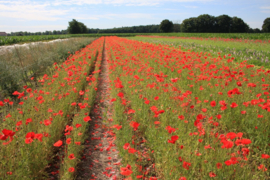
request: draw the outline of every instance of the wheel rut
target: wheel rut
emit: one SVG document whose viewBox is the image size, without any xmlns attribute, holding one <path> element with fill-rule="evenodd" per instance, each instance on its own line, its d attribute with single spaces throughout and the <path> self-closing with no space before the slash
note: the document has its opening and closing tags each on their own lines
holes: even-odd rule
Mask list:
<svg viewBox="0 0 270 180">
<path fill-rule="evenodd" d="M 115 144 L 116 137 L 114 133 L 110 127 L 113 125 L 111 118 L 113 111 L 112 104 L 110 101 L 110 88 L 109 71 L 106 52 L 106 45 L 104 42 L 103 55 L 101 65 L 100 69 L 101 69 L 98 81 L 98 86 L 97 93 L 94 106 L 92 111 L 90 114 L 91 119 L 90 123 L 90 127 L 88 132 L 89 136 L 85 142 L 85 148 L 82 156 L 82 160 L 78 166 L 78 171 L 76 179 L 79 180 L 93 179 L 98 180 L 117 180 L 120 174 L 119 171 L 119 167 L 121 160 L 118 155 L 119 153 Z"/>
</svg>

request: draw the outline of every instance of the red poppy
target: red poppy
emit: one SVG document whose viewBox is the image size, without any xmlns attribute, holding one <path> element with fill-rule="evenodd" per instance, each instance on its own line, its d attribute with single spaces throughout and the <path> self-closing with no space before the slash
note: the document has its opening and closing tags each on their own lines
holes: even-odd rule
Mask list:
<svg viewBox="0 0 270 180">
<path fill-rule="evenodd" d="M 121 92 L 119 92 L 118 95 L 120 98 L 123 98 L 124 94 Z"/>
<path fill-rule="evenodd" d="M 267 167 L 266 169 L 265 167 L 262 163 L 259 167 L 258 165 L 258 169 L 263 171 L 263 172 L 267 171 Z"/>
<path fill-rule="evenodd" d="M 217 165 L 216 163 L 217 169 L 222 169 L 222 164 L 221 163 L 217 163 Z"/>
<path fill-rule="evenodd" d="M 71 138 L 67 138 L 66 141 L 67 144 L 70 144 L 71 142 Z"/>
<path fill-rule="evenodd" d="M 186 177 L 180 177 L 179 180 L 187 180 Z"/>
<path fill-rule="evenodd" d="M 74 170 L 74 167 L 71 167 L 67 170 L 70 172 L 74 172 L 75 168 Z"/>
<path fill-rule="evenodd" d="M 237 146 L 242 145 L 247 145 L 252 143 L 250 139 L 239 139 L 235 141 L 235 142 Z"/>
<path fill-rule="evenodd" d="M 171 135 L 171 139 L 168 139 L 168 143 L 170 143 L 175 144 L 175 143 L 178 139 L 179 137 L 176 135 L 172 136 Z"/>
<path fill-rule="evenodd" d="M 64 143 L 60 140 L 55 143 L 54 144 L 55 147 L 59 147 Z"/>
<path fill-rule="evenodd" d="M 49 120 L 44 120 L 44 123 L 42 123 L 46 126 L 50 125 L 51 123 L 51 121 Z"/>
<path fill-rule="evenodd" d="M 131 109 L 129 111 L 128 109 L 128 114 L 136 113 L 135 112 L 135 110 Z"/>
<path fill-rule="evenodd" d="M 239 105 L 238 104 L 234 102 L 230 105 L 232 107 L 230 108 L 235 108 Z"/>
<path fill-rule="evenodd" d="M 76 158 L 75 157 L 73 153 L 69 155 L 68 158 L 72 160 Z"/>
<path fill-rule="evenodd" d="M 212 172 L 210 172 L 209 175 L 211 177 L 216 177 L 216 174 Z"/>
<path fill-rule="evenodd" d="M 15 134 L 16 133 L 11 130 L 4 129 L 3 131 L 2 129 L 2 132 L 3 134 L 0 133 L 0 139 L 2 140 L 6 140 L 9 136 L 10 140 L 7 142 L 3 143 L 3 145 L 7 145 L 8 144 L 13 140 L 13 137 Z"/>
<path fill-rule="evenodd" d="M 131 120 L 130 125 L 133 129 L 135 132 L 137 130 L 140 124 L 137 122 L 132 121 Z"/>
<path fill-rule="evenodd" d="M 191 165 L 192 164 L 185 161 L 183 163 L 183 168 L 187 169 L 188 171 L 189 169 L 189 168 Z"/>
<path fill-rule="evenodd" d="M 90 116 L 86 116 L 86 118 L 85 116 L 83 120 L 86 122 L 90 121 L 91 120 Z"/>
<path fill-rule="evenodd" d="M 132 169 L 130 165 L 125 166 L 127 167 L 121 167 L 120 170 L 120 174 L 125 175 L 123 176 L 128 176 L 132 174 L 132 172 L 133 174 Z"/>
<path fill-rule="evenodd" d="M 125 143 L 123 147 L 125 150 L 126 150 L 130 148 L 130 144 L 129 143 Z"/>
<path fill-rule="evenodd" d="M 32 120 L 33 119 L 29 118 L 27 120 L 26 118 L 26 123 L 24 124 L 28 125 L 31 121 L 32 123 Z"/>
<path fill-rule="evenodd" d="M 211 101 L 210 104 L 213 108 L 214 107 L 216 106 L 216 102 L 215 101 Z"/>
<path fill-rule="evenodd" d="M 176 131 L 176 129 L 171 127 L 172 126 L 167 126 L 165 129 L 167 130 L 169 134 L 170 134 Z"/>
<path fill-rule="evenodd" d="M 177 117 L 181 120 L 184 120 L 185 117 L 182 115 L 181 115 Z"/>
<path fill-rule="evenodd" d="M 129 153 L 133 154 L 137 151 L 133 148 L 129 148 L 128 150 L 128 154 Z"/>
<path fill-rule="evenodd" d="M 266 154 L 262 154 L 261 158 L 262 156 L 262 159 L 269 159 L 270 157 L 270 155 Z"/>
</svg>

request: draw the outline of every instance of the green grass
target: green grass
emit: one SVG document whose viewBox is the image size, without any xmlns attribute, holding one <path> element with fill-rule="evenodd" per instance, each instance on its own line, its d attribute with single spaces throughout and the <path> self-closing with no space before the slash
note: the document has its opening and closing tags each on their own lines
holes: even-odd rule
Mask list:
<svg viewBox="0 0 270 180">
<path fill-rule="evenodd" d="M 146 35 L 165 36 L 186 37 L 193 37 L 214 38 L 226 38 L 241 39 L 266 40 L 270 40 L 270 33 L 109 33 L 102 33 L 100 34 L 75 34 L 53 35 L 42 35 L 20 36 L 14 36 L 0 37 L 0 46 L 2 45 L 6 45 L 20 43 L 31 42 L 49 40 L 57 39 L 61 39 L 75 37 L 93 37 L 110 36 L 127 37 L 139 35 Z"/>
<path fill-rule="evenodd" d="M 0 92 L 1 96 L 0 99 L 7 98 L 8 96 L 12 96 L 12 94 L 15 90 L 20 91 L 22 90 L 20 84 L 28 85 L 28 86 L 32 87 L 35 83 L 29 80 L 33 76 L 36 83 L 39 77 L 43 75 L 48 68 L 46 67 L 51 67 L 53 63 L 58 63 L 62 62 L 71 54 L 75 54 L 75 52 L 92 42 L 95 38 L 73 38 L 66 41 L 58 42 L 47 44 L 30 45 L 29 49 L 24 47 L 19 47 L 14 49 L 10 52 L 7 52 L 0 54 Z"/>
<path fill-rule="evenodd" d="M 97 38 L 103 36 L 123 36 L 125 37 L 130 36 L 134 36 L 134 34 L 128 34 L 122 33 L 124 34 L 119 33 L 117 34 L 73 34 L 55 35 L 40 35 L 22 36 L 5 36 L 7 37 L 0 36 L 0 46 L 4 45 L 8 45 L 20 43 L 26 43 L 40 41 L 44 41 L 58 39 L 63 39 L 75 37 L 92 37 Z"/>
<path fill-rule="evenodd" d="M 159 33 L 153 34 L 152 32 L 152 35 L 165 36 L 185 37 L 195 37 L 212 38 L 225 38 L 242 39 L 252 39 L 269 40 L 270 38 L 270 33 Z"/>
</svg>

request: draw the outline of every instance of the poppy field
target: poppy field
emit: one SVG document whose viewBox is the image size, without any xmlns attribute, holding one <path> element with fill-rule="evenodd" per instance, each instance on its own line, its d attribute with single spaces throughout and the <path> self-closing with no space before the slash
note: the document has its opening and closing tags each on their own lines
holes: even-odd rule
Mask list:
<svg viewBox="0 0 270 180">
<path fill-rule="evenodd" d="M 250 64 L 246 61 L 235 61 L 231 54 L 226 54 L 188 51 L 180 47 L 144 42 L 117 37 L 101 37 L 74 54 L 69 56 L 66 61 L 60 64 L 55 63 L 51 74 L 45 74 L 39 81 L 39 86 L 35 89 L 25 86 L 23 92 L 13 92 L 19 102 L 15 103 L 8 98 L 0 102 L 1 116 L 0 131 L 0 154 L 0 177 L 6 179 L 46 179 L 51 174 L 57 174 L 58 179 L 74 179 L 79 172 L 76 165 L 83 159 L 81 152 L 83 151 L 91 118 L 89 114 L 92 110 L 96 94 L 102 60 L 102 52 L 106 51 L 109 72 L 110 92 L 109 101 L 112 105 L 112 119 L 107 119 L 114 124 L 109 127 L 115 134 L 115 140 L 121 159 L 119 166 L 121 177 L 117 177 L 112 174 L 106 174 L 107 178 L 118 179 L 174 179 L 178 180 L 193 179 L 269 179 L 270 143 L 270 124 L 269 120 L 270 104 L 269 96 L 270 70 Z M 52 167 L 55 160 L 61 160 L 60 167 L 55 171 L 47 170 Z"/>
</svg>

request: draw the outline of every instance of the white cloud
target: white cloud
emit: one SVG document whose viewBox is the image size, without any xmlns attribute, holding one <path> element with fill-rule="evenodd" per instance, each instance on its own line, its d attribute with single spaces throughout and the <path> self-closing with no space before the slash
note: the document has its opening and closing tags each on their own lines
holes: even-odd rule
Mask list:
<svg viewBox="0 0 270 180">
<path fill-rule="evenodd" d="M 262 10 L 264 11 L 260 11 L 263 13 L 270 13 L 270 10 Z"/>
<path fill-rule="evenodd" d="M 88 4 L 95 5 L 100 4 L 113 5 L 117 5 L 136 6 L 154 6 L 162 3 L 171 2 L 209 2 L 214 0 L 58 0 L 56 1 L 52 4 L 57 6 L 62 5 L 81 5 Z"/>
<path fill-rule="evenodd" d="M 94 15 L 89 16 L 83 15 L 75 17 L 74 19 L 80 20 L 84 19 L 88 20 L 86 19 L 92 20 L 107 19 L 111 19 L 111 20 L 120 18 L 123 19 L 142 19 L 140 18 L 148 19 L 152 19 L 154 18 L 154 14 L 140 13 L 131 13 L 123 14 L 119 14 L 109 13 L 111 14 Z"/>
<path fill-rule="evenodd" d="M 187 8 L 192 8 L 193 9 L 198 8 L 198 6 L 183 6 Z"/>
<path fill-rule="evenodd" d="M 37 20 L 50 21 L 54 21 L 60 19 L 59 16 L 64 15 L 65 15 L 70 11 L 68 10 L 51 8 L 49 3 L 43 2 L 45 3 L 38 3 L 32 2 L 28 0 L 25 0 L 21 1 L 0 1 L 0 17 L 5 17 L 14 18 L 22 20 Z"/>
<path fill-rule="evenodd" d="M 269 9 L 270 11 L 270 6 L 265 6 L 267 7 L 260 7 L 260 9 Z"/>
<path fill-rule="evenodd" d="M 62 30 L 67 28 L 67 26 L 63 25 L 38 25 L 26 26 L 6 25 L 0 25 L 1 32 L 2 31 L 4 31 L 10 33 L 11 31 L 15 32 L 19 31 L 36 32 L 43 32 L 48 30 L 49 31 L 58 30 Z"/>
</svg>

